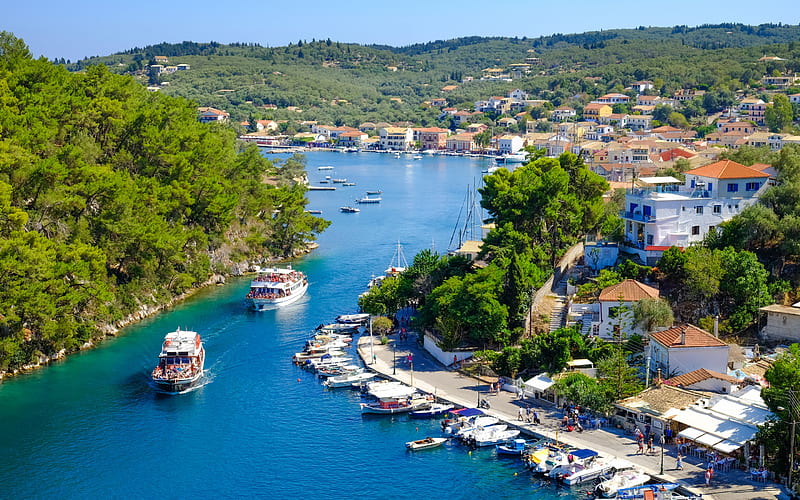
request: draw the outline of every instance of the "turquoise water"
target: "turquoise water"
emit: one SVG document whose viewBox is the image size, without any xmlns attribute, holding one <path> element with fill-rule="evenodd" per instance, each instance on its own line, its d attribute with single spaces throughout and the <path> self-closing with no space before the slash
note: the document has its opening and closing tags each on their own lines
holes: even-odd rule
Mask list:
<svg viewBox="0 0 800 500">
<path fill-rule="evenodd" d="M 241 300 L 248 286 L 247 279 L 233 279 L 225 286 L 206 289 L 168 311 L 128 328 L 96 349 L 75 355 L 49 368 L 0 384 L 0 498 L 152 497 L 179 498 L 285 497 L 364 498 L 573 498 L 582 494 L 540 483 L 513 460 L 496 458 L 490 449 L 470 453 L 455 444 L 416 453 L 407 453 L 402 443 L 438 433 L 437 422 L 410 421 L 405 417 L 361 417 L 356 393 L 325 390 L 314 377 L 288 361 L 314 327 L 342 313 L 356 312 L 356 300 L 372 274 L 379 274 L 388 267 L 399 239 L 409 262 L 417 251 L 433 246 L 441 252 L 445 250 L 468 187 L 479 181 L 488 159 L 424 157 L 421 161 L 374 154 L 310 153 L 307 168 L 313 183 L 328 174 L 358 183 L 353 187 L 340 187 L 334 192 L 309 192 L 310 209 L 321 209 L 332 224 L 319 240 L 320 248 L 293 264 L 308 273 L 311 285 L 306 298 L 284 309 L 256 313 L 246 310 Z M 190 393 L 174 396 L 156 393 L 147 382 L 164 334 L 178 327 L 195 330 L 203 336 L 207 352 L 207 383 Z M 383 204 L 362 206 L 359 214 L 341 214 L 337 207 L 350 204 L 367 189 L 383 189 Z M 335 165 L 336 171 L 317 171 L 319 165 Z"/>
</svg>

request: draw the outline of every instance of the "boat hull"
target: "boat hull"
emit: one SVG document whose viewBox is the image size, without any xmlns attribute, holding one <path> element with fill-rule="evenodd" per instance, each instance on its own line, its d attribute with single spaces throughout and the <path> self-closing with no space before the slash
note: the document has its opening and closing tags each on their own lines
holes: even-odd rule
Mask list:
<svg viewBox="0 0 800 500">
<path fill-rule="evenodd" d="M 174 393 L 178 393 L 186 391 L 198 385 L 202 379 L 204 371 L 200 370 L 197 374 L 192 377 L 183 379 L 172 379 L 152 378 L 153 382 L 158 389 L 164 392 Z"/>
</svg>

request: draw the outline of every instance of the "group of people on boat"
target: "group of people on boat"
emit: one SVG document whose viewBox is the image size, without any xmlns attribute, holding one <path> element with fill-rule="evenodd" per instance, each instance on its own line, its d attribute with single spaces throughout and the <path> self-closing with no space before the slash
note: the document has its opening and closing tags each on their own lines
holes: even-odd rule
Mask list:
<svg viewBox="0 0 800 500">
<path fill-rule="evenodd" d="M 293 282 L 297 281 L 302 274 L 296 271 L 293 271 L 289 273 L 272 273 L 258 276 L 252 281 L 265 282 L 277 282 L 284 283 Z"/>
<path fill-rule="evenodd" d="M 152 379 L 159 379 L 176 380 L 184 378 L 189 378 L 193 376 L 195 372 L 195 362 L 190 363 L 172 364 L 161 364 L 157 365 L 152 374 Z"/>
<path fill-rule="evenodd" d="M 280 298 L 291 295 L 291 290 L 288 289 L 286 290 L 270 288 L 256 288 L 249 291 L 246 298 L 250 299 L 254 298 L 261 299 L 275 299 Z"/>
</svg>

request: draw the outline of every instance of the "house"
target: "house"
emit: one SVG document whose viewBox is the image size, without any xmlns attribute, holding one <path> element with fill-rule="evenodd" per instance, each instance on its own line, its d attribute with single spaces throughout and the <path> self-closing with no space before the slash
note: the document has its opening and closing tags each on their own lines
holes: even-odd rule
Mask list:
<svg viewBox="0 0 800 500">
<path fill-rule="evenodd" d="M 505 118 L 500 118 L 497 122 L 498 125 L 506 128 L 517 125 L 517 121 L 513 118 L 507 117 L 503 117 Z"/>
<path fill-rule="evenodd" d="M 776 76 L 766 75 L 761 79 L 761 83 L 765 86 L 769 86 L 780 90 L 784 90 L 797 84 L 800 80 L 796 73 Z"/>
<path fill-rule="evenodd" d="M 662 377 L 668 378 L 693 371 L 699 368 L 703 368 L 721 373 L 727 373 L 730 346 L 710 333 L 696 326 L 690 324 L 686 324 L 659 331 L 651 332 L 647 355 L 650 360 L 649 365 L 651 375 L 656 375 L 660 373 Z"/>
<path fill-rule="evenodd" d="M 480 133 L 488 129 L 488 125 L 487 125 L 483 123 L 475 123 L 471 124 L 466 127 L 466 131 L 469 133 L 474 133 L 472 134 Z"/>
<path fill-rule="evenodd" d="M 650 130 L 653 118 L 651 115 L 642 114 L 644 115 L 627 115 L 627 126 L 632 130 Z"/>
<path fill-rule="evenodd" d="M 626 104 L 630 101 L 630 97 L 624 94 L 618 93 L 610 93 L 602 96 L 593 101 L 597 103 L 612 104 L 618 104 L 616 103 Z"/>
<path fill-rule="evenodd" d="M 434 98 L 429 101 L 430 106 L 442 108 L 447 106 L 447 102 L 446 98 Z"/>
<path fill-rule="evenodd" d="M 753 121 L 758 125 L 762 126 L 765 125 L 764 119 L 767 106 L 769 106 L 763 100 L 756 98 L 746 98 L 739 102 L 738 110 L 740 114 L 746 116 L 746 118 Z"/>
<path fill-rule="evenodd" d="M 627 335 L 641 335 L 646 333 L 636 326 L 633 317 L 633 305 L 637 302 L 644 299 L 659 299 L 659 290 L 653 287 L 632 279 L 627 279 L 621 282 L 602 289 L 598 299 L 600 306 L 600 321 L 597 329 L 593 333 L 605 339 L 619 338 L 620 332 Z"/>
<path fill-rule="evenodd" d="M 349 130 L 338 135 L 338 140 L 337 144 L 342 147 L 354 147 L 359 148 L 363 147 L 365 141 L 367 140 L 368 136 L 367 134 L 361 131 L 357 130 Z"/>
<path fill-rule="evenodd" d="M 463 133 L 451 136 L 446 139 L 446 150 L 452 152 L 459 152 L 463 153 L 472 151 L 476 149 L 476 145 L 474 141 L 474 134 Z"/>
<path fill-rule="evenodd" d="M 566 106 L 561 106 L 553 110 L 550 117 L 552 121 L 563 121 L 567 120 L 576 116 L 576 109 Z"/>
<path fill-rule="evenodd" d="M 500 154 L 515 154 L 519 153 L 522 149 L 524 145 L 524 140 L 522 137 L 515 135 L 504 135 L 499 138 L 498 143 L 498 149 Z"/>
<path fill-rule="evenodd" d="M 679 102 L 690 101 L 696 97 L 701 97 L 705 94 L 705 90 L 685 89 L 679 89 L 678 91 L 674 92 L 673 97 L 674 101 Z"/>
<path fill-rule="evenodd" d="M 183 71 L 190 70 L 190 66 L 189 64 L 181 63 L 183 64 L 178 64 L 176 67 L 178 71 Z"/>
<path fill-rule="evenodd" d="M 742 132 L 748 135 L 755 133 L 759 128 L 753 123 L 749 121 L 745 121 L 741 120 L 737 117 L 733 117 L 731 118 L 718 120 L 716 125 L 718 131 L 725 133 L 734 131 L 737 132 Z"/>
<path fill-rule="evenodd" d="M 636 254 L 646 263 L 654 264 L 665 250 L 671 246 L 686 247 L 692 243 L 702 241 L 708 233 L 722 223 L 732 218 L 747 207 L 756 203 L 766 187 L 769 174 L 745 166 L 729 160 L 723 160 L 687 171 L 684 183 L 672 177 L 643 177 L 639 179 L 640 187 L 626 189 L 625 208 L 620 214 L 625 223 L 625 240 L 622 247 L 624 251 Z"/>
<path fill-rule="evenodd" d="M 691 390 L 704 391 L 729 394 L 738 390 L 745 384 L 742 381 L 730 375 L 703 368 L 699 369 L 673 377 L 663 381 L 665 385 L 683 388 Z"/>
<path fill-rule="evenodd" d="M 198 107 L 197 110 L 200 114 L 199 119 L 200 122 L 205 123 L 216 122 L 214 121 L 224 122 L 228 120 L 230 116 L 229 113 L 210 107 Z"/>
<path fill-rule="evenodd" d="M 528 97 L 527 93 L 519 89 L 515 89 L 509 92 L 508 91 L 507 97 L 513 100 L 520 101 L 526 100 Z"/>
<path fill-rule="evenodd" d="M 164 64 L 168 63 L 168 58 L 167 56 L 157 55 L 158 56 L 154 56 L 154 61 L 158 64 Z"/>
<path fill-rule="evenodd" d="M 270 131 L 274 131 L 279 128 L 278 123 L 273 120 L 257 120 L 256 125 L 257 130 L 261 131 L 265 130 Z"/>
<path fill-rule="evenodd" d="M 584 120 L 590 120 L 599 122 L 601 117 L 607 116 L 612 114 L 612 107 L 607 104 L 599 103 L 589 103 L 584 107 L 583 116 Z"/>
<path fill-rule="evenodd" d="M 412 145 L 413 135 L 412 129 L 407 127 L 385 127 L 380 129 L 380 141 L 379 139 L 380 148 L 386 150 L 395 150 L 404 151 L 410 149 Z"/>
<path fill-rule="evenodd" d="M 444 128 L 432 127 L 424 128 L 417 129 L 418 139 L 423 150 L 442 150 L 446 148 L 446 141 L 450 131 Z"/>
<path fill-rule="evenodd" d="M 795 93 L 797 94 L 792 94 L 788 96 L 791 103 L 796 104 L 800 104 L 800 93 Z"/>
<path fill-rule="evenodd" d="M 459 87 L 456 85 L 446 85 L 445 87 L 444 85 L 441 89 L 442 92 L 450 92 L 455 90 Z"/>
<path fill-rule="evenodd" d="M 766 316 L 766 322 L 760 331 L 760 335 L 764 338 L 770 340 L 784 340 L 792 342 L 800 342 L 800 301 L 790 306 L 775 304 L 760 308 L 759 311 Z"/>
</svg>

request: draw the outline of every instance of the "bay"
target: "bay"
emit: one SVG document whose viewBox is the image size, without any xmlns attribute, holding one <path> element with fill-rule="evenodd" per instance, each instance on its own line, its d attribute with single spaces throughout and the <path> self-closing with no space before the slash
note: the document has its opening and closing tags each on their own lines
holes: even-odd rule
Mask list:
<svg viewBox="0 0 800 500">
<path fill-rule="evenodd" d="M 242 299 L 248 287 L 247 278 L 231 279 L 227 285 L 205 289 L 170 310 L 125 329 L 120 336 L 50 367 L 0 384 L 0 498 L 120 498 L 185 497 L 203 498 L 321 496 L 328 498 L 526 498 L 543 499 L 584 496 L 581 492 L 540 483 L 513 460 L 497 459 L 491 449 L 470 452 L 456 444 L 416 453 L 406 452 L 403 442 L 438 434 L 438 423 L 410 421 L 404 416 L 389 418 L 363 417 L 358 410 L 358 394 L 345 391 L 326 391 L 313 376 L 291 364 L 290 358 L 316 325 L 357 310 L 357 297 L 373 274 L 381 274 L 389 265 L 399 240 L 409 261 L 423 248 L 445 252 L 468 190 L 480 184 L 481 172 L 489 164 L 487 159 L 425 156 L 420 160 L 383 154 L 315 152 L 307 154 L 310 183 L 317 185 L 327 175 L 357 183 L 355 187 L 336 185 L 338 190 L 309 192 L 309 209 L 318 209 L 333 223 L 319 238 L 319 248 L 292 264 L 309 275 L 310 290 L 302 300 L 283 309 L 256 313 L 245 309 Z M 173 396 L 156 393 L 148 382 L 164 334 L 179 327 L 198 331 L 205 338 L 208 376 L 205 385 L 187 394 Z M 337 210 L 374 189 L 382 189 L 382 204 L 360 205 L 361 213 L 345 214 Z M 320 165 L 334 166 L 334 171 L 317 170 Z"/>
</svg>

